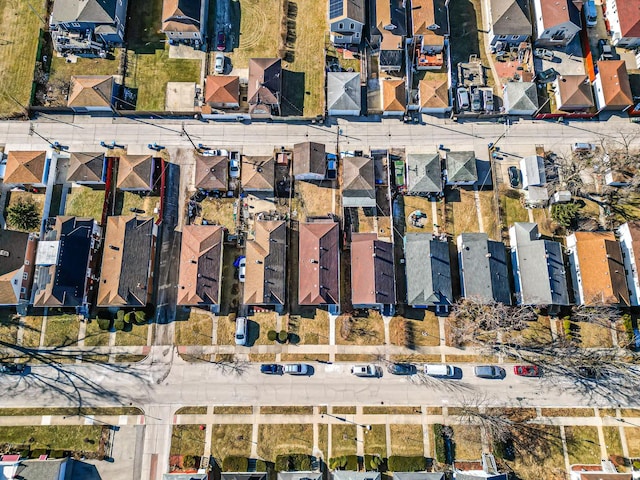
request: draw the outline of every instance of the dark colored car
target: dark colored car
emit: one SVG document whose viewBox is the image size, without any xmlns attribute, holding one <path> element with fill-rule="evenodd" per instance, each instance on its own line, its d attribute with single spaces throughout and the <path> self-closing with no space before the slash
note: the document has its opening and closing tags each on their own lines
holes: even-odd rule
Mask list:
<svg viewBox="0 0 640 480">
<path fill-rule="evenodd" d="M 280 375 L 283 373 L 282 368 L 283 367 L 277 364 L 263 364 L 260 368 L 261 373 L 265 374 L 276 375 Z"/>
<path fill-rule="evenodd" d="M 20 375 L 26 372 L 27 366 L 23 364 L 6 364 L 0 366 L 0 373 L 11 375 Z"/>
<path fill-rule="evenodd" d="M 508 168 L 508 174 L 510 182 L 510 186 L 513 188 L 517 188 L 520 182 L 519 183 L 519 178 L 518 169 L 514 166 L 512 166 Z"/>
<path fill-rule="evenodd" d="M 577 372 L 579 376 L 587 379 L 596 379 L 600 376 L 599 375 L 595 368 L 590 367 L 586 367 L 582 366 L 584 367 L 579 367 L 577 368 Z"/>
<path fill-rule="evenodd" d="M 217 35 L 216 48 L 218 51 L 222 51 L 226 50 L 226 36 L 224 32 L 219 32 Z"/>
<path fill-rule="evenodd" d="M 553 81 L 557 77 L 558 73 L 554 68 L 550 68 L 541 72 L 537 75 L 538 80 L 542 83 L 549 83 Z"/>
<path fill-rule="evenodd" d="M 519 365 L 514 367 L 514 374 L 519 376 L 530 377 L 541 377 L 541 371 L 539 367 L 535 365 Z"/>
<path fill-rule="evenodd" d="M 503 368 L 497 366 L 489 365 L 483 365 L 474 367 L 474 372 L 476 377 L 490 379 L 501 379 L 505 377 L 505 372 Z"/>
<path fill-rule="evenodd" d="M 417 373 L 417 369 L 416 366 L 408 363 L 393 363 L 388 368 L 389 373 L 396 375 L 413 375 Z"/>
<path fill-rule="evenodd" d="M 600 53 L 600 61 L 612 60 L 616 59 L 616 52 L 614 47 L 608 43 L 607 39 L 600 39 L 598 42 Z"/>
</svg>

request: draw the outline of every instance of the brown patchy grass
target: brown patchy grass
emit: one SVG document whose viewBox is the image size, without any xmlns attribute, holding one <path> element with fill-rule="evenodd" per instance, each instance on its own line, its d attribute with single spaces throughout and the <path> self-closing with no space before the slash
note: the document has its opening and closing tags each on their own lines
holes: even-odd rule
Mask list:
<svg viewBox="0 0 640 480">
<path fill-rule="evenodd" d="M 630 458 L 631 457 L 640 457 L 640 427 L 624 427 L 624 432 L 626 439 Z"/>
<path fill-rule="evenodd" d="M 609 348 L 612 346 L 611 330 L 603 326 L 587 322 L 577 322 L 579 329 L 579 333 L 578 338 L 580 342 L 580 346 L 584 348 L 600 347 Z"/>
<path fill-rule="evenodd" d="M 378 455 L 383 458 L 387 458 L 386 437 L 386 428 L 384 424 L 377 424 L 375 425 L 371 425 L 371 431 L 364 430 L 364 450 L 365 454 L 374 455 Z"/>
<path fill-rule="evenodd" d="M 212 315 L 208 312 L 196 308 L 192 308 L 188 319 L 184 321 L 176 321 L 175 330 L 175 341 L 177 345 L 211 345 L 212 341 L 212 336 L 213 322 Z"/>
<path fill-rule="evenodd" d="M 292 325 L 289 330 L 299 336 L 301 344 L 318 345 L 326 345 L 329 341 L 329 315 L 326 310 L 316 309 L 312 319 L 305 316 L 298 316 L 294 319 L 290 317 Z"/>
<path fill-rule="evenodd" d="M 84 340 L 84 346 L 106 346 L 109 344 L 110 332 L 100 329 L 98 325 L 97 321 L 92 321 L 87 323 Z"/>
<path fill-rule="evenodd" d="M 43 346 L 48 347 L 54 347 L 76 345 L 78 340 L 79 326 L 79 318 L 75 315 L 64 315 L 60 316 L 52 316 L 48 317 L 46 327 Z"/>
<path fill-rule="evenodd" d="M 354 406 L 335 406 L 333 407 L 332 408 L 332 414 L 355 414 L 356 412 L 356 407 Z"/>
<path fill-rule="evenodd" d="M 356 426 L 349 424 L 331 424 L 332 449 L 331 456 L 336 457 L 347 455 L 355 455 L 357 451 L 357 443 L 355 439 L 357 434 Z"/>
<path fill-rule="evenodd" d="M 175 411 L 175 415 L 207 415 L 207 406 L 185 406 L 187 407 L 182 407 Z"/>
<path fill-rule="evenodd" d="M 147 345 L 148 337 L 148 333 L 150 326 L 149 324 L 138 325 L 132 324 L 130 331 L 116 331 L 115 345 L 120 346 L 143 346 Z"/>
<path fill-rule="evenodd" d="M 426 198 L 417 196 L 407 196 L 409 195 L 403 197 L 404 205 L 405 227 L 405 233 L 422 233 L 431 231 L 434 219 L 432 213 L 432 208 L 430 200 Z M 412 224 L 410 220 L 410 216 L 416 209 L 427 215 L 427 221 L 424 228 L 420 228 Z"/>
<path fill-rule="evenodd" d="M 500 237 L 500 233 L 498 227 L 498 214 L 495 200 L 494 191 L 485 190 L 479 191 L 480 207 L 484 230 L 488 234 L 490 238 L 499 239 Z"/>
<path fill-rule="evenodd" d="M 278 455 L 282 455 L 296 453 L 311 455 L 313 447 L 313 426 L 310 424 L 260 424 L 258 434 L 258 455 L 266 460 L 274 462 Z M 273 440 L 278 438 L 278 442 Z"/>
<path fill-rule="evenodd" d="M 574 464 L 578 463 L 583 464 L 595 464 L 600 462 L 601 456 L 597 430 L 597 427 L 581 426 L 570 426 L 565 428 L 565 434 L 567 441 L 567 449 L 570 463 Z"/>
<path fill-rule="evenodd" d="M 591 408 L 541 408 L 541 416 L 545 417 L 590 417 L 594 416 L 594 410 Z"/>
<path fill-rule="evenodd" d="M 319 361 L 317 360 L 325 361 L 329 361 L 329 354 L 311 354 L 313 353 L 306 354 L 284 353 L 281 356 L 281 361 L 289 361 L 293 362 L 298 361 Z"/>
<path fill-rule="evenodd" d="M 335 193 L 335 189 L 331 188 L 329 182 L 324 182 L 320 183 L 314 182 L 299 181 L 295 183 L 297 195 L 300 199 L 300 210 L 298 214 L 299 221 L 305 221 L 306 218 L 314 216 L 325 216 L 329 213 L 333 213 L 331 207 L 332 203 L 332 199 Z"/>
<path fill-rule="evenodd" d="M 455 236 L 464 232 L 479 232 L 479 226 L 474 194 L 473 189 L 462 187 L 455 190 L 447 189 L 445 195 L 445 199 L 448 211 L 447 220 L 447 231 Z"/>
<path fill-rule="evenodd" d="M 420 407 L 418 406 L 364 406 L 363 409 L 363 414 L 382 414 L 387 415 L 389 414 L 394 415 L 421 414 Z"/>
<path fill-rule="evenodd" d="M 621 439 L 619 429 L 618 427 L 603 427 L 603 433 L 605 441 L 605 445 L 607 450 L 608 455 L 614 455 L 623 456 L 623 452 Z"/>
<path fill-rule="evenodd" d="M 376 356 L 371 354 L 343 354 L 337 353 L 335 356 L 335 362 L 370 362 L 376 360 Z"/>
<path fill-rule="evenodd" d="M 249 415 L 253 413 L 253 406 L 214 406 L 214 414 L 241 415 Z"/>
<path fill-rule="evenodd" d="M 206 219 L 208 222 L 226 227 L 230 234 L 235 234 L 236 230 L 236 223 L 234 220 L 234 205 L 237 200 L 232 198 L 222 198 L 218 199 L 210 198 L 205 198 L 200 204 L 202 208 L 202 219 Z"/>
<path fill-rule="evenodd" d="M 390 355 L 390 361 L 397 362 L 422 363 L 440 363 L 442 358 L 440 354 L 412 354 L 408 355 Z"/>
<path fill-rule="evenodd" d="M 263 406 L 259 408 L 261 414 L 271 414 L 294 415 L 308 415 L 313 414 L 313 406 Z"/>
<path fill-rule="evenodd" d="M 275 362 L 275 358 L 276 358 L 275 354 L 254 354 L 250 353 L 249 356 L 249 361 L 254 362 Z M 283 356 L 282 360 L 284 361 L 284 353 Z"/>
<path fill-rule="evenodd" d="M 202 456 L 204 451 L 205 435 L 205 431 L 200 429 L 200 425 L 174 425 L 173 427 L 170 451 L 172 455 L 185 455 Z"/>
<path fill-rule="evenodd" d="M 213 424 L 211 431 L 211 449 L 214 457 L 222 460 L 227 457 L 232 456 L 236 456 L 249 457 L 251 453 L 252 429 L 252 424 Z"/>
<path fill-rule="evenodd" d="M 454 432 L 453 439 L 455 446 L 455 458 L 458 460 L 476 460 L 480 458 L 482 453 L 481 432 L 479 427 L 468 425 L 454 425 L 452 428 Z"/>
<path fill-rule="evenodd" d="M 218 316 L 217 341 L 218 345 L 235 345 L 235 322 L 236 314 L 233 313 L 227 316 Z"/>
<path fill-rule="evenodd" d="M 540 451 L 533 450 L 529 453 L 525 453 L 526 449 L 519 450 L 514 461 L 505 461 L 506 464 L 513 469 L 519 479 L 526 480 L 567 480 L 566 472 L 564 464 L 564 455 L 562 445 L 560 438 L 560 428 L 553 426 L 539 426 L 540 430 L 546 434 L 549 439 L 542 446 L 544 450 Z"/>
<path fill-rule="evenodd" d="M 390 434 L 391 438 L 390 442 L 391 452 L 392 455 L 410 456 L 424 456 L 423 430 L 421 425 L 405 424 L 390 424 Z"/>
<path fill-rule="evenodd" d="M 354 317 L 343 315 L 336 319 L 336 326 L 337 332 L 336 339 L 336 343 L 340 345 L 382 345 L 384 341 L 384 323 L 381 314 L 374 310 L 369 310 L 369 317 Z"/>
<path fill-rule="evenodd" d="M 94 190 L 88 187 L 81 186 L 72 188 L 66 197 L 65 214 L 70 216 L 74 216 L 86 218 L 92 218 L 101 223 L 105 195 L 105 190 Z"/>
<path fill-rule="evenodd" d="M 323 453 L 324 458 L 327 459 L 328 457 L 328 425 L 323 423 L 318 425 L 318 444 L 317 446 Z"/>
<path fill-rule="evenodd" d="M 621 416 L 626 417 L 640 417 L 640 409 L 636 409 L 622 408 L 624 409 L 620 409 Z"/>
<path fill-rule="evenodd" d="M 432 311 L 424 310 L 424 320 L 417 320 L 409 319 L 398 316 L 393 317 L 389 325 L 390 343 L 393 345 L 406 346 L 410 347 L 414 346 L 440 346 L 439 320 Z"/>
</svg>

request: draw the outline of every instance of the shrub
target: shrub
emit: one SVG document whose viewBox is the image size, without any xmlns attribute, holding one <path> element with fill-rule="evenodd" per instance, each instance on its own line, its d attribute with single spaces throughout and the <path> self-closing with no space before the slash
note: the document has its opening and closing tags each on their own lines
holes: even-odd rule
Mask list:
<svg viewBox="0 0 640 480">
<path fill-rule="evenodd" d="M 257 460 L 256 461 L 256 471 L 259 472 L 267 472 L 269 469 L 269 465 L 273 466 L 273 464 L 269 464 L 269 463 L 259 459 Z"/>
<path fill-rule="evenodd" d="M 40 222 L 40 217 L 37 206 L 32 200 L 26 201 L 21 199 L 6 209 L 7 219 L 8 224 L 16 229 L 26 231 L 33 231 L 39 228 Z"/>
<path fill-rule="evenodd" d="M 630 346 L 635 347 L 635 342 L 636 340 L 634 331 L 633 322 L 631 315 L 626 312 L 622 317 L 623 324 L 627 337 L 627 341 L 632 345 Z"/>
<path fill-rule="evenodd" d="M 197 463 L 197 459 L 195 456 L 191 455 L 185 455 L 182 461 L 182 465 L 184 469 L 192 469 L 196 467 Z"/>
<path fill-rule="evenodd" d="M 134 322 L 138 325 L 143 325 L 147 323 L 147 319 L 144 311 L 135 311 L 134 314 Z"/>
<path fill-rule="evenodd" d="M 347 457 L 346 456 L 342 456 L 340 457 L 333 457 L 329 459 L 329 468 L 333 470 L 345 467 L 347 462 Z"/>
<path fill-rule="evenodd" d="M 102 318 L 98 318 L 97 321 L 98 325 L 101 330 L 108 331 L 111 327 L 111 319 Z"/>
<path fill-rule="evenodd" d="M 248 460 L 246 457 L 232 456 L 224 458 L 222 465 L 223 471 L 230 472 L 246 472 L 248 467 Z"/>
<path fill-rule="evenodd" d="M 281 330 L 278 334 L 278 341 L 281 343 L 285 343 L 287 340 L 289 335 L 287 331 L 285 330 Z"/>
<path fill-rule="evenodd" d="M 133 322 L 135 317 L 135 313 L 132 311 L 128 312 L 127 311 L 124 315 L 124 322 L 127 323 L 131 323 Z"/>
<path fill-rule="evenodd" d="M 280 455 L 276 457 L 275 466 L 276 471 L 307 471 L 311 470 L 311 459 L 308 455 L 304 454 L 292 454 L 288 455 Z"/>
<path fill-rule="evenodd" d="M 424 471 L 427 467 L 427 463 L 426 458 L 417 456 L 413 457 L 397 456 L 390 456 L 388 459 L 388 466 L 390 471 L 397 472 L 409 472 Z"/>
<path fill-rule="evenodd" d="M 573 327 L 572 323 L 569 319 L 565 318 L 563 321 L 563 329 L 565 337 L 566 337 L 571 340 L 572 338 L 573 340 Z"/>
<path fill-rule="evenodd" d="M 443 431 L 443 426 L 440 424 L 434 424 L 433 429 L 435 441 L 435 451 L 436 459 L 439 463 L 444 464 L 446 463 L 446 450 Z"/>
<path fill-rule="evenodd" d="M 43 455 L 47 455 L 48 453 L 49 452 L 45 449 L 33 449 L 35 450 L 31 450 L 29 454 L 29 458 L 35 459 L 33 458 L 38 458 Z"/>
<path fill-rule="evenodd" d="M 269 330 L 267 334 L 267 337 L 269 341 L 274 341 L 277 339 L 278 335 L 278 333 L 277 332 L 273 330 Z"/>
<path fill-rule="evenodd" d="M 59 458 L 63 458 L 67 456 L 65 451 L 63 450 L 53 450 L 49 453 L 49 457 L 57 459 Z"/>
<path fill-rule="evenodd" d="M 384 461 L 382 457 L 378 455 L 365 455 L 364 460 L 364 466 L 365 470 L 378 470 L 378 468 L 383 462 Z"/>
<path fill-rule="evenodd" d="M 577 203 L 557 203 L 552 206 L 551 211 L 551 215 L 552 219 L 562 226 L 566 228 L 570 227 L 574 221 L 578 217 L 581 206 Z"/>
<path fill-rule="evenodd" d="M 640 470 L 640 460 L 635 460 L 633 463 L 633 469 L 636 470 Z"/>
</svg>

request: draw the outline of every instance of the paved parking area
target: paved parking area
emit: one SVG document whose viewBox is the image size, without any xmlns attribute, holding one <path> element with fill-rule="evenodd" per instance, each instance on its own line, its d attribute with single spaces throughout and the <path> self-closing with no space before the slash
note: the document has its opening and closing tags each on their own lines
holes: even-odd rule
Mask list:
<svg viewBox="0 0 640 480">
<path fill-rule="evenodd" d="M 557 49 L 547 48 L 555 54 L 553 60 L 544 60 L 534 56 L 534 64 L 536 73 L 547 69 L 554 68 L 560 75 L 584 75 L 586 71 L 583 59 L 583 54 L 579 36 L 577 34 L 570 44 L 565 49 Z"/>
</svg>

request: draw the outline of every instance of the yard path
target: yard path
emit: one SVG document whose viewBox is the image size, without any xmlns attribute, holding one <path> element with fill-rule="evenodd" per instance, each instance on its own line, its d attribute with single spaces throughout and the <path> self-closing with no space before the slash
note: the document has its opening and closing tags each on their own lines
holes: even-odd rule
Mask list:
<svg viewBox="0 0 640 480">
<path fill-rule="evenodd" d="M 482 215 L 480 199 L 479 193 L 477 185 L 474 185 L 473 189 L 474 195 L 475 206 L 478 220 L 478 224 L 480 232 L 485 232 L 485 230 Z"/>
</svg>

